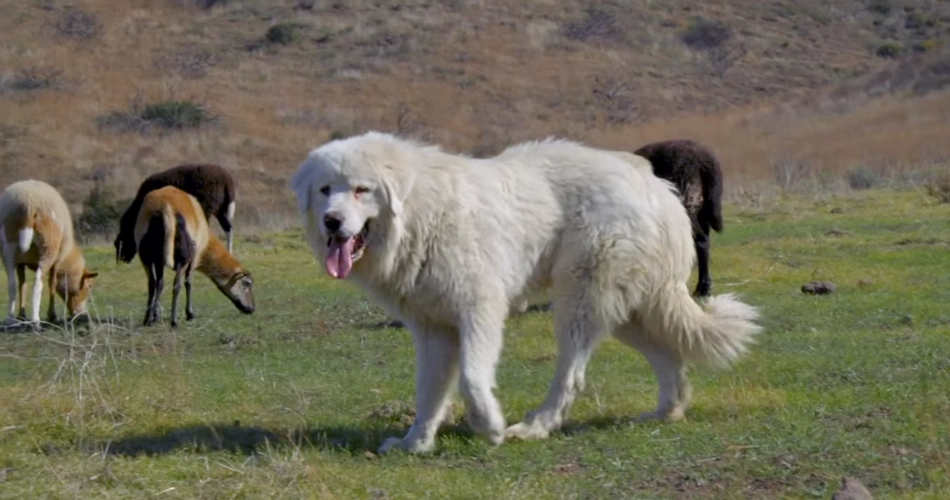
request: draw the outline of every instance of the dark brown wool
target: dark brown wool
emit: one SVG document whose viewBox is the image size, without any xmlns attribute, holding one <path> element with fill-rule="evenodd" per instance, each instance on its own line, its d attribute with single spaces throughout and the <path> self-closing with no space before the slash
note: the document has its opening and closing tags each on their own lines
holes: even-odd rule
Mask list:
<svg viewBox="0 0 950 500">
<path fill-rule="evenodd" d="M 218 165 L 210 164 L 185 164 L 151 175 L 143 181 L 133 201 L 121 217 L 119 232 L 114 242 L 117 259 L 129 264 L 136 255 L 136 243 L 134 239 L 134 230 L 138 214 L 144 197 L 152 191 L 169 185 L 174 186 L 195 197 L 201 206 L 206 218 L 210 221 L 212 217 L 216 218 L 224 231 L 230 235 L 232 228 L 232 221 L 228 220 L 227 210 L 230 203 L 235 202 L 235 183 L 228 170 Z"/>
<path fill-rule="evenodd" d="M 702 297 L 710 295 L 712 282 L 709 272 L 710 238 L 710 229 L 721 232 L 723 228 L 721 205 L 723 180 L 720 164 L 711 151 L 695 141 L 682 139 L 657 142 L 645 145 L 633 152 L 651 161 L 655 175 L 673 183 L 679 191 L 679 196 L 689 215 L 691 221 L 699 269 L 699 276 L 694 295 Z"/>
</svg>

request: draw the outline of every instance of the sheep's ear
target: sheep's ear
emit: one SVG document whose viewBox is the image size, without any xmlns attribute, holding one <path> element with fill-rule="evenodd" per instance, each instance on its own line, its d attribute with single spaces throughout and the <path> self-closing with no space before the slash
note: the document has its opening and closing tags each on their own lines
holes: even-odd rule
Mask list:
<svg viewBox="0 0 950 500">
<path fill-rule="evenodd" d="M 312 169 L 308 163 L 305 162 L 300 165 L 295 173 L 292 177 L 289 184 L 290 189 L 295 192 L 297 199 L 300 213 L 305 213 L 311 209 L 311 189 Z"/>
<path fill-rule="evenodd" d="M 87 280 L 93 280 L 97 277 L 99 276 L 99 272 L 96 272 L 84 271 L 81 280 L 81 284 L 80 282 L 81 287 L 84 286 Z"/>
</svg>

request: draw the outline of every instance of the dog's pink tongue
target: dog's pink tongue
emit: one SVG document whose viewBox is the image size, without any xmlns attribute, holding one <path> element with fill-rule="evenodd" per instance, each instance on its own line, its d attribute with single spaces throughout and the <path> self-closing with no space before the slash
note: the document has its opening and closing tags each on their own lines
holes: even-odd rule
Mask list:
<svg viewBox="0 0 950 500">
<path fill-rule="evenodd" d="M 351 237 L 342 242 L 334 237 L 331 241 L 325 263 L 327 272 L 332 277 L 338 279 L 346 279 L 352 268 L 352 252 L 355 240 L 356 239 Z"/>
</svg>

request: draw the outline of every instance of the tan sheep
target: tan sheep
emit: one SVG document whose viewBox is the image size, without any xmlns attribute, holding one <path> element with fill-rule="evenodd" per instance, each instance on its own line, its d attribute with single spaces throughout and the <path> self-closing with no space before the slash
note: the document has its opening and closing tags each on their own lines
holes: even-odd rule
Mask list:
<svg viewBox="0 0 950 500">
<path fill-rule="evenodd" d="M 210 230 L 200 204 L 195 197 L 173 186 L 167 186 L 150 192 L 144 197 L 135 223 L 134 234 L 139 256 L 148 277 L 149 287 L 148 306 L 143 324 L 148 326 L 159 320 L 164 267 L 175 270 L 171 317 L 171 326 L 177 326 L 177 311 L 178 299 L 183 279 L 186 292 L 186 321 L 194 318 L 191 289 L 191 273 L 196 269 L 210 278 L 241 312 L 248 314 L 254 312 L 253 278 L 228 251 L 224 245 Z"/>
<path fill-rule="evenodd" d="M 27 267 L 35 272 L 30 321 L 38 325 L 44 276 L 48 276 L 49 284 L 48 320 L 55 322 L 54 292 L 65 301 L 70 316 L 85 312 L 93 283 L 98 273 L 86 270 L 84 257 L 75 241 L 71 216 L 66 203 L 58 192 L 47 183 L 35 180 L 24 180 L 9 185 L 0 196 L 0 244 L 8 280 L 9 307 L 7 323 L 16 322 L 17 312 L 21 318 L 25 316 L 24 304 L 26 289 L 25 271 Z"/>
</svg>

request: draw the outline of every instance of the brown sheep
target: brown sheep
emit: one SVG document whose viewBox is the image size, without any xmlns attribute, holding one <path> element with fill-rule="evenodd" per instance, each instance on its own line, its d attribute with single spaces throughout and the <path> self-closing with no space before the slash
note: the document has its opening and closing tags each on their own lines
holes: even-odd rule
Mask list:
<svg viewBox="0 0 950 500">
<path fill-rule="evenodd" d="M 138 254 L 148 276 L 149 296 L 144 325 L 149 326 L 159 320 L 164 267 L 175 270 L 171 317 L 171 326 L 177 326 L 177 311 L 178 299 L 183 279 L 186 292 L 186 321 L 195 318 L 192 302 L 191 275 L 195 269 L 210 278 L 222 293 L 226 295 L 242 313 L 251 314 L 254 310 L 253 280 L 250 272 L 244 269 L 210 230 L 208 223 L 196 198 L 173 186 L 167 186 L 150 192 L 143 198 L 134 228 L 134 237 L 139 249 Z"/>
<path fill-rule="evenodd" d="M 153 174 L 144 180 L 140 186 L 135 198 L 121 217 L 119 232 L 114 243 L 117 259 L 129 264 L 137 252 L 134 229 L 143 198 L 152 191 L 167 186 L 174 186 L 195 197 L 198 201 L 207 220 L 213 216 L 217 219 L 222 228 L 226 232 L 228 253 L 233 251 L 233 221 L 235 209 L 235 183 L 229 172 L 223 167 L 212 164 L 186 164 Z"/>
<path fill-rule="evenodd" d="M 99 273 L 86 270 L 84 257 L 75 241 L 71 216 L 66 203 L 58 192 L 47 183 L 35 180 L 23 180 L 9 185 L 0 196 L 0 236 L 4 265 L 8 278 L 9 309 L 7 323 L 16 322 L 16 316 L 25 317 L 26 267 L 35 272 L 30 321 L 38 326 L 44 276 L 48 276 L 49 290 L 48 321 L 53 322 L 57 321 L 54 303 L 57 293 L 66 304 L 69 314 L 73 316 L 85 312 L 93 283 Z"/>
<path fill-rule="evenodd" d="M 710 150 L 695 141 L 682 139 L 656 142 L 645 145 L 636 150 L 634 154 L 647 158 L 653 166 L 654 174 L 671 182 L 677 187 L 681 200 L 691 219 L 699 270 L 698 280 L 694 295 L 700 297 L 710 296 L 712 281 L 709 271 L 710 243 L 710 229 L 720 232 L 724 229 L 721 211 L 723 180 L 720 163 Z"/>
</svg>

